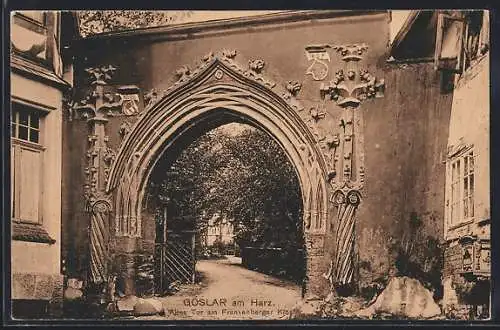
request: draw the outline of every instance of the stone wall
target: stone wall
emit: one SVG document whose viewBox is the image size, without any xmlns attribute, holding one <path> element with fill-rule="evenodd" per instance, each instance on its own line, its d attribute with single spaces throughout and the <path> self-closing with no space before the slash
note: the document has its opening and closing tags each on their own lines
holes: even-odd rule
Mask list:
<svg viewBox="0 0 500 330">
<path fill-rule="evenodd" d="M 356 215 L 356 263 L 369 262 L 369 269 L 355 276 L 361 286 L 368 286 L 379 277 L 388 274 L 395 258 L 388 252 L 391 240 L 402 236 L 408 228 L 407 218 L 415 211 L 423 221 L 423 231 L 434 237 L 443 237 L 444 174 L 443 155 L 445 150 L 451 100 L 451 96 L 441 92 L 439 74 L 434 71 L 429 63 L 401 66 L 386 64 L 389 33 L 387 12 L 353 13 L 324 15 L 313 20 L 306 17 L 288 22 L 280 21 L 222 28 L 213 26 L 188 30 L 167 30 L 158 33 L 101 37 L 84 41 L 79 46 L 78 74 L 82 83 L 83 68 L 111 65 L 117 68 L 110 83 L 118 86 L 135 85 L 140 89 L 140 107 L 144 107 L 144 96 L 153 89 L 166 89 L 176 81 L 175 72 L 184 65 L 193 65 L 209 52 L 224 49 L 234 49 L 238 51 L 237 59 L 244 64 L 252 59 L 264 59 L 264 73 L 282 86 L 293 80 L 302 84 L 296 99 L 304 106 L 303 117 L 311 108 L 323 105 L 327 115 L 318 124 L 320 132 L 337 132 L 342 109 L 331 100 L 325 101 L 321 98 L 320 85 L 334 79 L 336 70 L 342 68 L 341 55 L 332 50 L 330 54 L 329 71 L 323 82 L 314 80 L 306 73 L 311 63 L 305 53 L 305 47 L 314 44 L 344 45 L 353 43 L 369 45 L 360 64 L 378 78 L 384 78 L 386 87 L 384 97 L 365 100 L 356 111 L 360 111 L 364 117 L 364 148 L 354 153 L 365 153 L 365 182 L 360 205 Z M 89 221 L 84 209 L 83 190 L 86 140 L 88 135 L 85 121 L 65 122 L 65 139 L 72 142 L 64 159 L 67 205 L 68 225 L 75 240 L 68 240 L 66 251 L 74 272 L 84 273 L 86 260 L 84 256 L 70 255 L 68 251 L 85 251 L 88 244 L 86 233 Z M 315 291 L 325 294 L 329 289 L 329 284 L 321 275 L 327 272 L 335 248 L 334 233 L 328 229 L 318 249 L 312 248 L 308 258 L 308 270 L 317 279 L 312 285 Z M 131 124 L 137 120 L 136 116 L 118 116 L 109 118 L 107 125 L 108 145 L 117 151 L 120 144 L 120 131 L 125 121 Z M 310 241 L 314 245 L 319 241 L 314 238 Z M 334 206 L 328 205 L 331 215 Z M 152 227 L 146 224 L 143 229 Z"/>
</svg>

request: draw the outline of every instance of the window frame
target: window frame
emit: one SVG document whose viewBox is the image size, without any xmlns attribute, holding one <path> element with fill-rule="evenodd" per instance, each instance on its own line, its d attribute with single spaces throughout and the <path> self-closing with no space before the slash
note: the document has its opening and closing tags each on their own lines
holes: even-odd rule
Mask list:
<svg viewBox="0 0 500 330">
<path fill-rule="evenodd" d="M 35 148 L 38 146 L 43 147 L 43 141 L 41 133 L 42 129 L 42 120 L 45 115 L 42 111 L 24 104 L 13 102 L 11 112 L 11 139 L 18 142 L 22 141 Z M 15 110 L 14 109 L 14 104 L 25 109 L 22 109 L 26 111 L 28 116 L 28 124 L 23 124 L 21 123 L 17 114 L 19 114 L 21 109 Z M 27 137 L 26 139 L 19 137 L 19 128 L 24 126 L 27 130 Z M 34 113 L 38 115 L 38 127 L 32 126 L 32 118 L 31 114 Z M 37 141 L 31 141 L 31 133 L 32 129 L 38 133 Z M 14 136 L 12 135 L 13 125 L 16 129 L 16 132 Z M 31 108 L 27 111 L 26 108 Z M 14 120 L 14 116 L 16 117 Z"/>
<path fill-rule="evenodd" d="M 14 99 L 11 102 L 11 115 L 10 128 L 12 133 L 13 115 L 16 111 L 25 111 L 38 114 L 38 142 L 34 142 L 16 137 L 10 136 L 11 142 L 10 148 L 11 166 L 11 218 L 13 222 L 35 225 L 43 225 L 43 211 L 44 175 L 44 167 L 45 149 L 43 136 L 44 130 L 44 119 L 48 112 L 37 107 L 25 103 Z M 20 217 L 21 209 L 20 210 L 21 194 L 21 185 L 20 178 L 16 171 L 20 167 L 15 164 L 20 162 L 21 153 L 23 149 L 28 151 L 38 153 L 40 161 L 37 165 L 39 172 L 39 196 L 37 208 L 38 219 L 25 219 Z M 19 109 L 14 109 L 17 105 Z M 28 138 L 30 136 L 28 128 Z"/>
<path fill-rule="evenodd" d="M 475 170 L 476 156 L 473 146 L 469 146 L 458 151 L 448 157 L 446 169 L 447 169 L 447 187 L 446 210 L 445 215 L 447 232 L 474 222 L 475 218 L 475 202 L 476 182 L 475 178 L 476 174 Z M 465 168 L 466 158 L 468 165 L 468 169 L 467 173 L 464 172 Z M 464 180 L 467 180 L 467 195 L 465 192 L 465 187 Z M 472 206 L 467 208 L 468 213 L 466 214 L 466 204 Z M 470 164 L 474 165 L 471 168 Z M 458 190 L 458 196 L 456 196 Z"/>
</svg>

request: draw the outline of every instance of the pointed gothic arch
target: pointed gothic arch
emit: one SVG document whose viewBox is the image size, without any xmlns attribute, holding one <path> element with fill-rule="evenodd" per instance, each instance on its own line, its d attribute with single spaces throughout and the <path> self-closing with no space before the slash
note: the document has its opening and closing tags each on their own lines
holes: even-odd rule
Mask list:
<svg viewBox="0 0 500 330">
<path fill-rule="evenodd" d="M 300 106 L 290 93 L 274 91 L 280 88 L 256 71 L 244 70 L 223 51 L 222 55 L 212 56 L 204 61 L 200 67 L 190 74 L 183 73 L 178 82 L 166 91 L 164 95 L 146 109 L 134 125 L 122 144 L 110 172 L 106 192 L 114 196 L 115 204 L 115 236 L 141 237 L 141 212 L 142 202 L 149 176 L 159 158 L 185 134 L 189 134 L 191 128 L 209 123 L 224 116 L 249 123 L 265 131 L 281 145 L 295 169 L 300 183 L 304 208 L 305 232 L 324 232 L 326 220 L 322 220 L 323 226 L 307 226 L 308 216 L 326 218 L 327 211 L 326 194 L 327 166 L 312 133 L 296 111 Z M 312 208 L 313 205 L 320 205 L 322 209 Z M 320 198 L 321 202 L 311 202 Z M 317 191 L 318 183 L 322 188 Z"/>
</svg>

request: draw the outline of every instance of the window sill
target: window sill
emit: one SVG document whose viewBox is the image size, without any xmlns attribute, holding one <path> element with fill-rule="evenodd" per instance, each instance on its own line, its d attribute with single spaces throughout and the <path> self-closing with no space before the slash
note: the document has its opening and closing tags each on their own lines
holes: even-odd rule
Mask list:
<svg viewBox="0 0 500 330">
<path fill-rule="evenodd" d="M 19 145 L 30 149 L 34 151 L 43 151 L 47 148 L 37 143 L 25 140 L 19 138 L 11 137 L 11 141 L 13 145 Z"/>
<path fill-rule="evenodd" d="M 462 227 L 473 223 L 474 221 L 474 219 L 472 219 L 456 224 L 455 224 L 452 226 L 448 227 L 448 232 Z"/>
<path fill-rule="evenodd" d="M 28 223 L 24 223 L 16 221 L 12 221 L 12 240 L 25 241 L 37 243 L 53 244 L 57 241 L 50 237 L 46 230 L 41 225 L 37 224 Z"/>
</svg>

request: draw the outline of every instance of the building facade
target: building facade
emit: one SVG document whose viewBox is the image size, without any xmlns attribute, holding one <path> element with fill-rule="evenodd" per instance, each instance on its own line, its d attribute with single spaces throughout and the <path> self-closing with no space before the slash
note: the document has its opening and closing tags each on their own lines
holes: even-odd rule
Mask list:
<svg viewBox="0 0 500 330">
<path fill-rule="evenodd" d="M 12 13 L 11 20 L 11 129 L 10 167 L 11 171 L 11 239 L 11 273 L 12 284 L 11 291 L 13 316 L 32 315 L 43 315 L 52 310 L 60 310 L 63 293 L 63 270 L 61 250 L 61 238 L 62 220 L 61 216 L 62 198 L 62 150 L 63 146 L 62 117 L 64 96 L 72 86 L 72 67 L 63 60 L 62 47 L 72 32 L 71 18 L 65 17 L 59 12 L 24 11 Z M 63 19 L 65 31 L 61 31 Z"/>
<path fill-rule="evenodd" d="M 225 218 L 221 218 L 216 215 L 210 219 L 208 223 L 208 227 L 206 229 L 206 246 L 213 246 L 215 242 L 220 242 L 224 244 L 230 244 L 234 243 L 234 227 L 232 222 Z"/>
<path fill-rule="evenodd" d="M 392 52 L 395 62 L 429 63 L 440 75 L 443 92 L 453 95 L 449 119 L 446 152 L 442 160 L 446 168 L 444 209 L 443 221 L 444 225 L 443 240 L 444 258 L 443 273 L 443 305 L 445 312 L 455 316 L 466 311 L 477 317 L 487 317 L 489 312 L 491 284 L 490 189 L 490 137 L 489 128 L 490 100 L 489 57 L 490 37 L 489 11 L 472 10 L 468 11 L 412 11 L 393 44 Z"/>
</svg>

